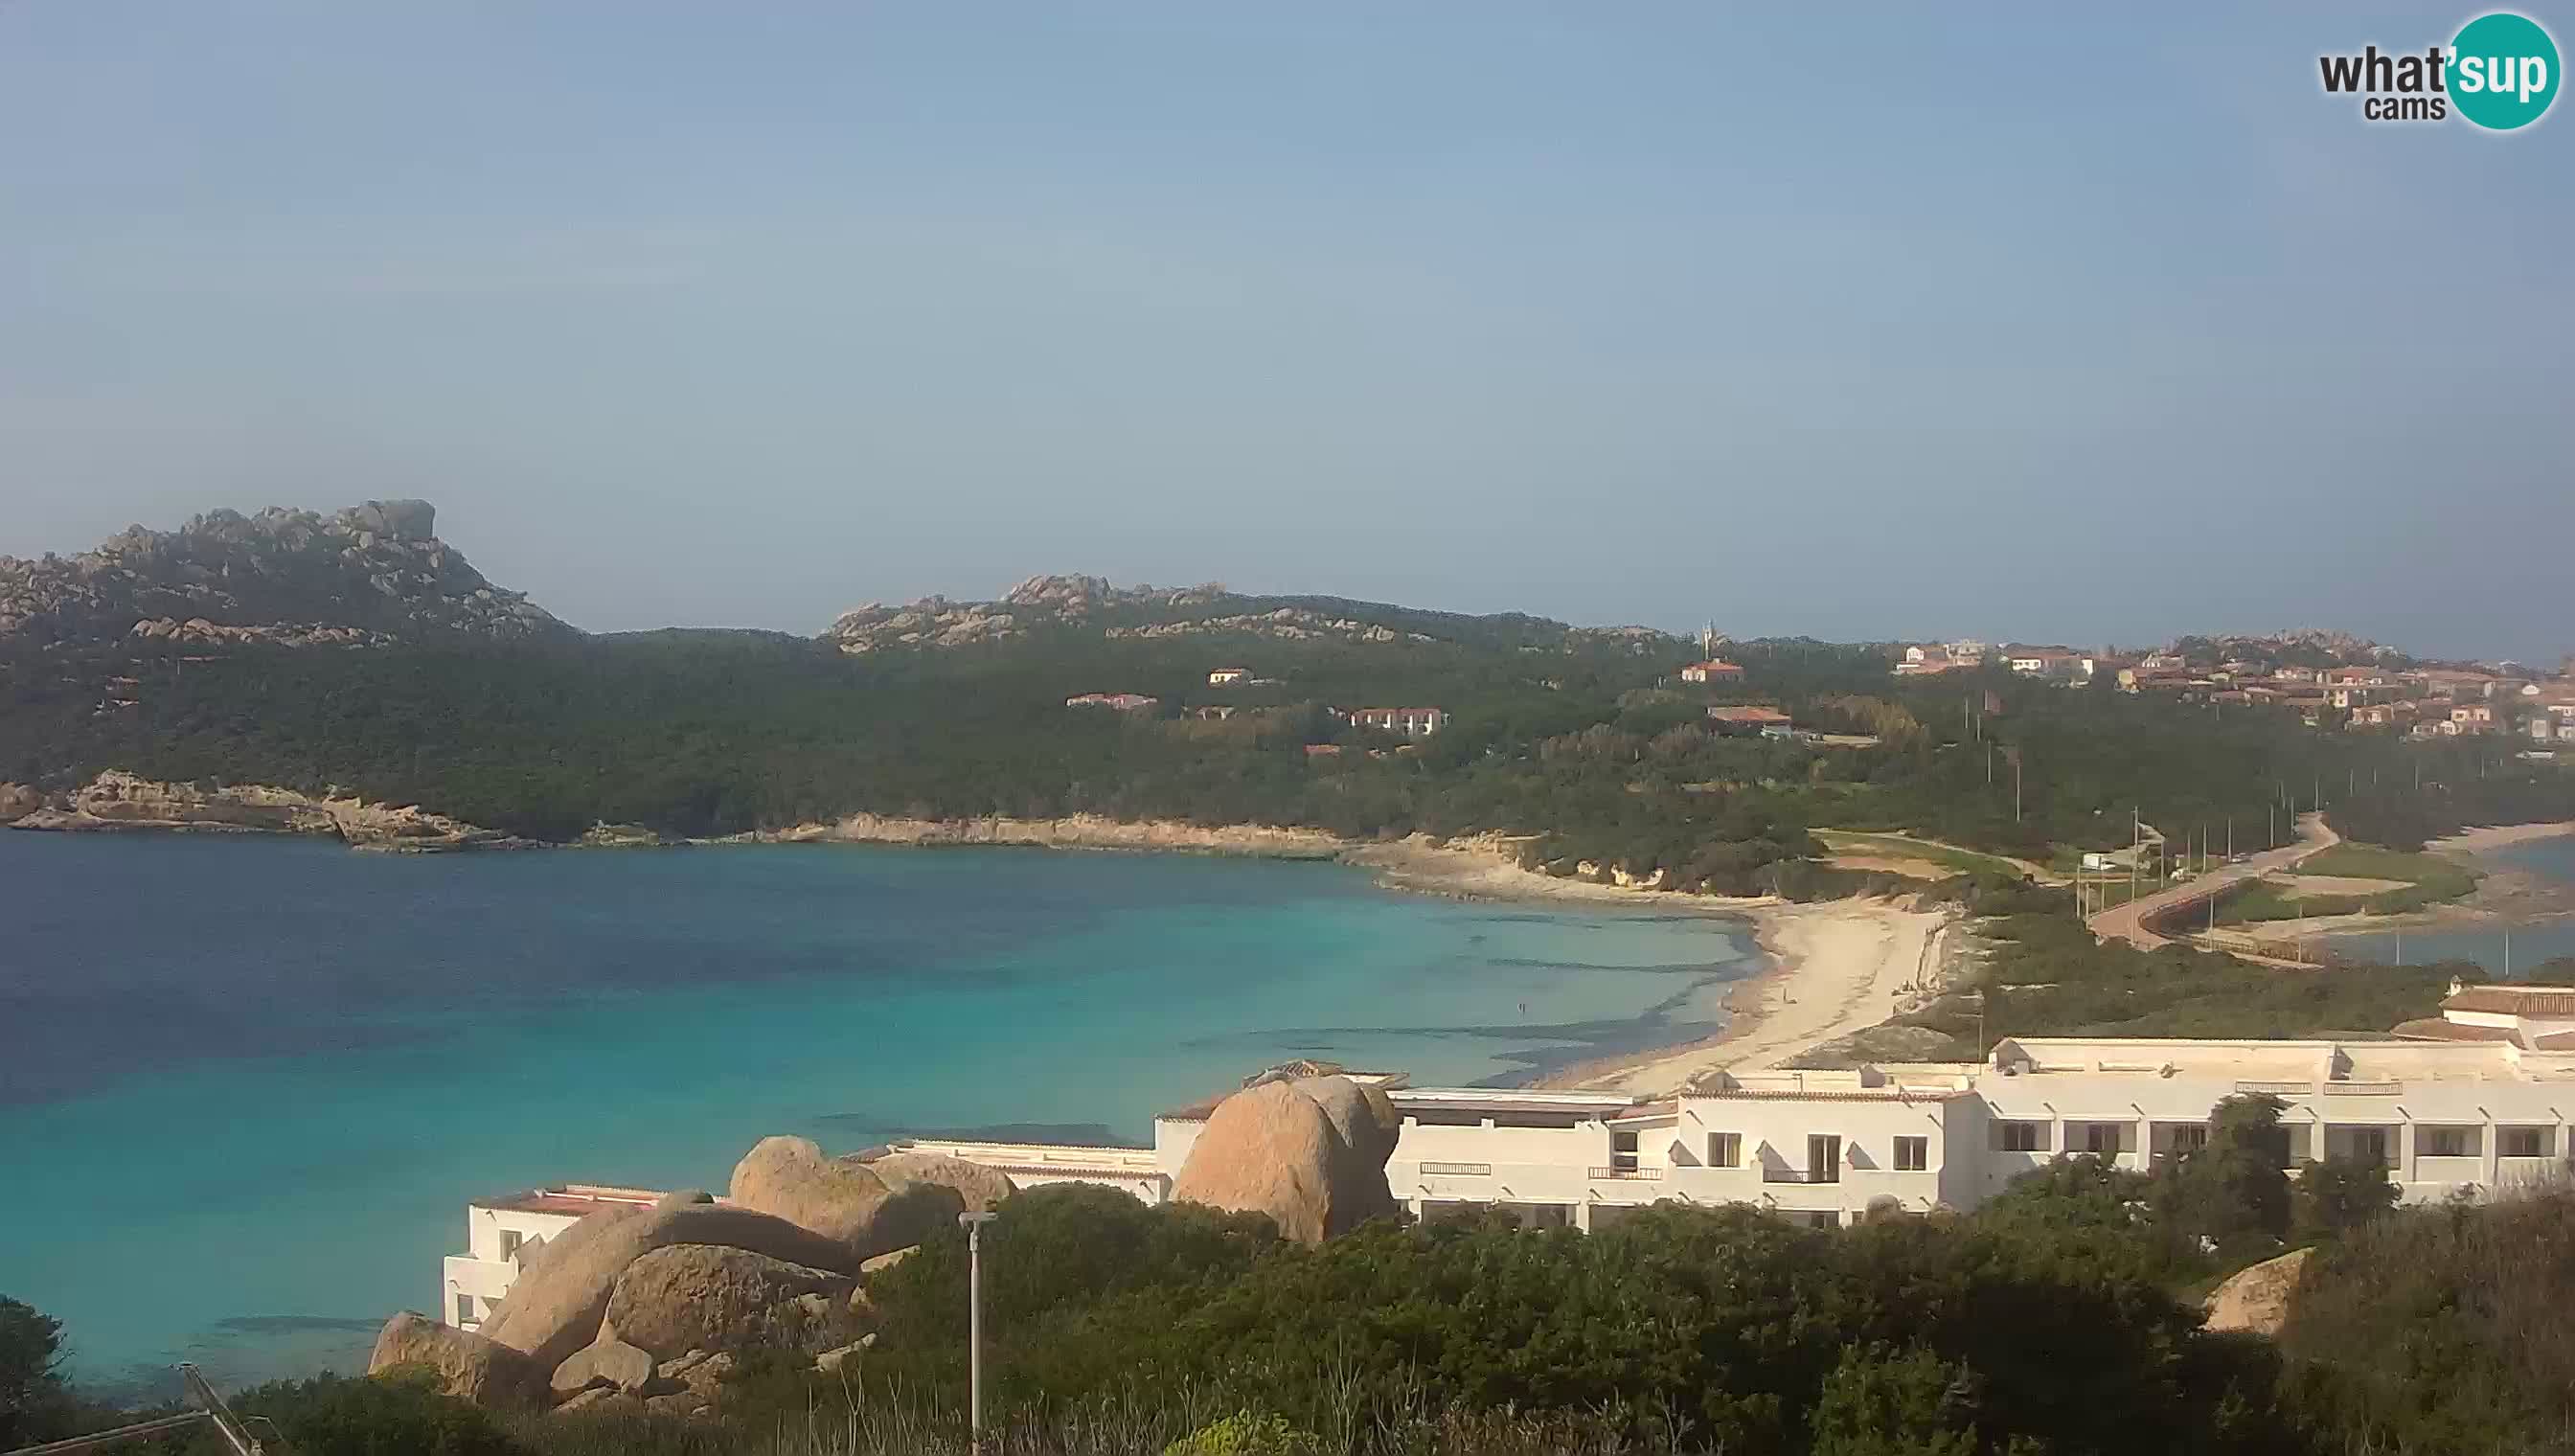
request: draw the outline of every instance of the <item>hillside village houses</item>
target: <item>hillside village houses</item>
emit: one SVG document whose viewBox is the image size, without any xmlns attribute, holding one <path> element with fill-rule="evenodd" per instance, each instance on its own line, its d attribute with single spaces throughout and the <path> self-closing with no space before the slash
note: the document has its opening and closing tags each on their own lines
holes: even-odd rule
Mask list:
<svg viewBox="0 0 2575 1456">
<path fill-rule="evenodd" d="M 1685 666 L 1679 672 L 1680 681 L 1688 684 L 1703 685 L 1714 683 L 1738 682 L 1744 677 L 1744 669 L 1738 665 L 1713 658 Z"/>
<path fill-rule="evenodd" d="M 1416 1218 L 1483 1208 L 1505 1209 L 1530 1226 L 1596 1229 L 1654 1202 L 1748 1204 L 1797 1221 L 1841 1225 L 1887 1210 L 1970 1209 L 2053 1158 L 2086 1153 L 2135 1171 L 2204 1147 L 2217 1104 L 2243 1093 L 2279 1098 L 2289 1158 L 2375 1158 L 2409 1203 L 2479 1196 L 2561 1174 L 2575 1145 L 2575 986 L 2455 985 L 2439 1016 L 2397 1027 L 2395 1041 L 2006 1037 L 1978 1063 L 1881 1063 L 1836 1070 L 1730 1069 L 1704 1072 L 1677 1095 L 1640 1101 L 1623 1093 L 1495 1088 L 1414 1088 L 1399 1074 L 1353 1073 L 1382 1087 L 1402 1121 L 1386 1173 L 1393 1196 Z M 1022 1189 L 1067 1181 L 1107 1184 L 1153 1205 L 1170 1201 L 1175 1179 L 1218 1098 L 1157 1116 L 1150 1148 L 939 1139 L 898 1144 L 1003 1170 Z M 469 1204 L 467 1250 L 443 1265 L 442 1319 L 469 1325 L 487 1315 L 532 1250 L 593 1208 L 654 1197 L 640 1190 L 569 1185 Z"/>
</svg>

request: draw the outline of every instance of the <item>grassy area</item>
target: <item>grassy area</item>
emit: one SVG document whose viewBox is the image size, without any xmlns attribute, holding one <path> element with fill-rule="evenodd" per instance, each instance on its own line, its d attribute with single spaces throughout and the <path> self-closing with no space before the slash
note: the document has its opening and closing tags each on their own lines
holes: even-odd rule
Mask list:
<svg viewBox="0 0 2575 1456">
<path fill-rule="evenodd" d="M 1976 874 L 1998 874 L 2017 881 L 2025 872 L 2017 865 L 1999 856 L 1894 834 L 1826 829 L 1815 829 L 1810 832 L 1836 853 L 1921 860 L 1954 872 Z"/>
<path fill-rule="evenodd" d="M 2379 878 L 2408 881 L 2427 897 L 2424 902 L 2457 898 L 2472 890 L 2479 877 L 2476 872 L 2446 856 L 2427 852 L 2406 852 L 2346 841 L 2323 850 L 2301 862 L 2290 872 L 2298 874 Z"/>
<path fill-rule="evenodd" d="M 2477 873 L 2443 856 L 2347 842 L 2319 851 L 2287 873 L 2403 881 L 2403 886 L 2369 894 L 2293 895 L 2284 885 L 2260 881 L 2232 895 L 2219 906 L 2217 921 L 2221 924 L 2252 923 L 2357 913 L 2396 914 L 2463 897 L 2475 888 Z"/>
</svg>

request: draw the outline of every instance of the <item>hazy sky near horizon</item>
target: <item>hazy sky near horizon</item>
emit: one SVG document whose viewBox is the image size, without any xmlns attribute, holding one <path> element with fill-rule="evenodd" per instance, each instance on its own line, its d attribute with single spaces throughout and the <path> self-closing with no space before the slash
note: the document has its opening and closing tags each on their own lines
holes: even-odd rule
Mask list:
<svg viewBox="0 0 2575 1456">
<path fill-rule="evenodd" d="M 2200 630 L 2335 626 L 2427 653 L 2551 659 L 2574 648 L 2575 101 L 2524 134 L 2368 122 L 2317 87 L 2319 51 L 2422 50 L 2476 12 L 2422 7 L 1959 7 L 941 5 L 6 0 L 0 26 L 0 553 L 74 552 L 133 522 L 167 528 L 195 511 L 420 496 L 481 569 L 594 631 L 690 623 L 815 631 L 861 600 L 991 596 L 1037 571 L 1345 595 L 1457 610 L 1846 639 L 1965 635 L 2140 643 Z M 2575 4 L 2529 8 L 2575 58 Z"/>
</svg>

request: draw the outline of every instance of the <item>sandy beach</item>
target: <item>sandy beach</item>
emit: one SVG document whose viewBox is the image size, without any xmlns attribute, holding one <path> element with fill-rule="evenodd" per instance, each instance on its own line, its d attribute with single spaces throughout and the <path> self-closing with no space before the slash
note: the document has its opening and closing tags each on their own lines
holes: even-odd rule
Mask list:
<svg viewBox="0 0 2575 1456">
<path fill-rule="evenodd" d="M 1676 894 L 1648 888 L 1560 879 L 1520 867 L 1510 856 L 1511 842 L 1494 836 L 1438 843 L 1418 837 L 1352 850 L 1344 859 L 1375 870 L 1393 887 L 1476 898 L 1570 900 L 1725 916 L 1752 921 L 1759 944 L 1773 956 L 1771 969 L 1736 986 L 1726 998 L 1730 1022 L 1717 1036 L 1687 1044 L 1576 1065 L 1547 1078 L 1546 1085 L 1624 1091 L 1647 1097 L 1675 1090 L 1696 1073 L 1715 1066 L 1769 1066 L 1829 1040 L 1878 1024 L 1911 1004 L 1926 984 L 1937 984 L 1953 914 L 1913 908 L 1890 899 L 1850 899 L 1793 905 L 1773 897 L 1737 898 Z"/>
</svg>

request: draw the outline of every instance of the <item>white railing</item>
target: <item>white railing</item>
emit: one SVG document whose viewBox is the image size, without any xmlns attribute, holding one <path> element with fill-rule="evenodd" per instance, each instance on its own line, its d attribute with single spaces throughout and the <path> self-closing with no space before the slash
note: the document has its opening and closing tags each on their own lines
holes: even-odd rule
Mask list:
<svg viewBox="0 0 2575 1456">
<path fill-rule="evenodd" d="M 1597 1166 L 1587 1168 L 1587 1177 L 1597 1179 L 1645 1180 L 1650 1181 L 1664 1179 L 1665 1169 L 1658 1167 L 1635 1167 L 1629 1168 Z"/>
<path fill-rule="evenodd" d="M 2303 1096 L 2312 1094 L 2314 1084 L 2307 1080 L 2247 1080 L 2239 1079 L 2233 1084 L 2237 1093 L 2265 1093 L 2289 1096 Z"/>
<path fill-rule="evenodd" d="M 1450 1175 L 1455 1176 L 1491 1176 L 1493 1169 L 1491 1163 L 1477 1162 L 1425 1161 L 1418 1163 L 1419 1174 L 1426 1176 Z"/>
<path fill-rule="evenodd" d="M 2404 1084 L 2401 1080 L 2388 1079 L 2368 1081 L 2329 1081 L 2322 1084 L 2325 1095 L 2352 1095 L 2389 1096 L 2402 1094 Z"/>
</svg>

